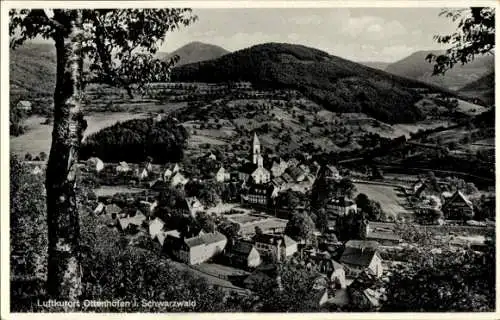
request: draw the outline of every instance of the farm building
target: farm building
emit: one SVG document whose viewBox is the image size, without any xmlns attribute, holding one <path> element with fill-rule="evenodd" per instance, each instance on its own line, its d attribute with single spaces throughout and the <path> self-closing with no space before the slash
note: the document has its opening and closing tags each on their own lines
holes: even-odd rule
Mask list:
<svg viewBox="0 0 500 320">
<path fill-rule="evenodd" d="M 31 172 L 34 175 L 39 175 L 43 173 L 43 171 L 40 166 L 35 166 Z"/>
<path fill-rule="evenodd" d="M 452 197 L 447 200 L 443 206 L 442 209 L 446 219 L 453 220 L 467 220 L 471 219 L 474 215 L 473 205 L 471 201 L 461 192 L 457 190 Z"/>
<path fill-rule="evenodd" d="M 126 162 L 122 161 L 122 163 L 121 161 L 117 167 L 116 166 L 116 171 L 117 173 L 124 172 L 128 172 L 130 171 L 130 167 L 129 166 Z"/>
<path fill-rule="evenodd" d="M 106 205 L 104 209 L 104 213 L 111 216 L 112 217 L 116 217 L 122 210 L 120 207 L 115 204 L 108 204 L 110 205 Z"/>
<path fill-rule="evenodd" d="M 103 170 L 104 168 L 104 164 L 102 160 L 96 157 L 92 157 L 87 160 L 87 164 L 90 168 L 92 170 L 96 172 L 99 172 Z"/>
</svg>

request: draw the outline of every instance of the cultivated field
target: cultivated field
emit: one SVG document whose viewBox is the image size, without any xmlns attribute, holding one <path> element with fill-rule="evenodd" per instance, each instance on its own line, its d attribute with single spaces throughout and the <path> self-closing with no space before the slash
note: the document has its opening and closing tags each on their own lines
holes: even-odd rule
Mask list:
<svg viewBox="0 0 500 320">
<path fill-rule="evenodd" d="M 363 193 L 367 195 L 370 199 L 377 201 L 381 204 L 382 208 L 387 214 L 389 216 L 391 216 L 395 219 L 399 217 L 405 217 L 411 215 L 412 213 L 409 209 L 405 208 L 405 196 L 395 187 L 383 185 L 371 184 L 359 183 L 355 183 L 356 188 L 358 194 Z"/>
</svg>

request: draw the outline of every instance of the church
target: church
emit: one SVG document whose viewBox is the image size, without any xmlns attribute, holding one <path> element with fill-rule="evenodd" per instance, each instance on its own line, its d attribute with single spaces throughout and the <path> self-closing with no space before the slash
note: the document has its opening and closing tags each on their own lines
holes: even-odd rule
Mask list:
<svg viewBox="0 0 500 320">
<path fill-rule="evenodd" d="M 271 178 L 271 172 L 264 167 L 263 162 L 263 158 L 261 150 L 261 144 L 257 134 L 254 134 L 252 146 L 251 161 L 243 165 L 239 173 L 240 179 L 244 181 L 247 188 L 247 192 L 241 195 L 241 201 L 252 204 L 267 205 L 274 187 L 270 184 Z"/>
<path fill-rule="evenodd" d="M 242 180 L 256 184 L 265 184 L 271 181 L 271 175 L 270 171 L 264 168 L 263 163 L 263 157 L 261 151 L 261 144 L 257 134 L 254 134 L 252 146 L 252 161 L 244 164 L 241 168 L 239 172 L 240 180 Z"/>
</svg>

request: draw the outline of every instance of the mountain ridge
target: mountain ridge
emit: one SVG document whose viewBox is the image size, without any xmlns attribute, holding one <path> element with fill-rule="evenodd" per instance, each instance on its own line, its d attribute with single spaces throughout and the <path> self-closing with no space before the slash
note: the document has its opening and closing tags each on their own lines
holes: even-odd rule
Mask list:
<svg viewBox="0 0 500 320">
<path fill-rule="evenodd" d="M 399 60 L 387 66 L 384 71 L 400 76 L 413 79 L 443 87 L 452 90 L 458 90 L 468 84 L 486 75 L 494 69 L 494 55 L 489 55 L 479 56 L 469 63 L 463 65 L 459 64 L 455 65 L 452 69 L 448 70 L 445 75 L 432 76 L 433 65 L 425 59 L 430 52 L 437 55 L 446 53 L 444 50 L 419 50 L 402 59 Z"/>
<path fill-rule="evenodd" d="M 259 87 L 282 88 L 297 89 L 316 102 L 325 106 L 328 110 L 336 112 L 364 112 L 382 121 L 391 122 L 412 122 L 423 119 L 424 115 L 414 104 L 422 97 L 414 88 L 452 94 L 447 90 L 417 81 L 404 78 L 332 55 L 320 50 L 300 45 L 271 42 L 236 51 L 213 60 L 184 65 L 174 68 L 172 74 L 172 80 L 177 81 L 221 82 L 230 81 L 249 81 Z"/>
</svg>

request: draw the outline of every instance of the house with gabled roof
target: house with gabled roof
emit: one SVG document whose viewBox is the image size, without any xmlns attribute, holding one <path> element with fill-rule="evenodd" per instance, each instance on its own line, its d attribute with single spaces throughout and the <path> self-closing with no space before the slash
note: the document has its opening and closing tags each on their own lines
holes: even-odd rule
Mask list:
<svg viewBox="0 0 500 320">
<path fill-rule="evenodd" d="M 342 178 L 339 171 L 335 166 L 331 165 L 327 165 L 326 164 L 324 173 L 326 178 L 332 179 L 334 180 L 338 180 L 342 179 Z"/>
<path fill-rule="evenodd" d="M 189 181 L 189 179 L 185 177 L 182 173 L 178 172 L 174 173 L 170 180 L 170 185 L 173 187 L 181 186 L 185 186 Z"/>
<path fill-rule="evenodd" d="M 180 171 L 180 167 L 176 162 L 175 164 L 171 164 L 167 166 L 163 174 L 163 179 L 166 181 L 171 180 L 169 179 L 173 176 L 172 175 Z"/>
<path fill-rule="evenodd" d="M 319 271 L 324 274 L 334 283 L 337 288 L 341 289 L 345 289 L 347 285 L 346 282 L 344 266 L 338 262 L 332 259 L 321 259 L 319 262 Z"/>
<path fill-rule="evenodd" d="M 296 252 L 298 251 L 297 242 L 290 238 L 289 236 L 280 234 L 266 234 L 256 234 L 253 239 L 255 243 L 256 248 L 262 256 L 270 259 L 277 262 L 285 260 Z"/>
<path fill-rule="evenodd" d="M 138 209 L 134 216 L 130 216 L 118 219 L 118 226 L 119 230 L 124 231 L 122 232 L 136 233 L 146 220 L 148 218 L 140 211 Z"/>
<path fill-rule="evenodd" d="M 136 177 L 140 180 L 142 180 L 148 178 L 149 174 L 149 173 L 146 167 L 141 167 L 143 168 L 136 168 L 135 173 Z"/>
<path fill-rule="evenodd" d="M 245 269 L 250 268 L 254 268 L 260 265 L 262 263 L 260 254 L 253 243 L 248 241 L 242 240 L 238 240 L 231 245 L 230 250 L 226 254 L 227 257 L 231 265 L 236 267 L 240 267 Z"/>
<path fill-rule="evenodd" d="M 230 180 L 230 174 L 222 165 L 217 172 L 215 176 L 215 180 L 218 182 L 225 182 Z"/>
<path fill-rule="evenodd" d="M 288 173 L 295 183 L 296 182 L 302 182 L 306 178 L 306 174 L 303 170 L 296 166 L 289 166 L 285 171 L 285 173 Z"/>
<path fill-rule="evenodd" d="M 162 233 L 164 228 L 165 224 L 162 219 L 161 219 L 157 217 L 155 219 L 150 222 L 148 228 L 151 239 L 157 239 L 159 234 Z"/>
<path fill-rule="evenodd" d="M 106 205 L 104 209 L 104 213 L 111 216 L 112 217 L 116 217 L 121 211 L 122 213 L 122 209 L 118 206 L 115 204 L 114 203 Z"/>
<path fill-rule="evenodd" d="M 444 214 L 446 219 L 451 220 L 467 220 L 471 219 L 474 215 L 474 210 L 472 202 L 460 191 L 458 189 L 444 204 L 441 209 Z"/>
<path fill-rule="evenodd" d="M 194 218 L 196 218 L 196 214 L 199 212 L 201 212 L 205 209 L 201 202 L 195 197 L 185 197 L 186 207 L 190 215 Z"/>
<path fill-rule="evenodd" d="M 163 248 L 165 248 L 165 245 L 168 243 L 165 241 L 168 237 L 170 239 L 174 239 L 176 240 L 181 239 L 181 234 L 178 230 L 174 229 L 173 230 L 163 231 L 159 233 L 158 234 L 156 238 L 162 247 Z"/>
<path fill-rule="evenodd" d="M 199 264 L 204 262 L 219 254 L 223 253 L 227 243 L 227 238 L 219 232 L 213 232 L 200 234 L 198 236 L 189 238 L 178 238 L 174 241 L 170 240 L 171 249 L 169 248 L 173 255 L 182 262 L 192 265 Z M 170 239 L 173 237 L 169 236 L 166 238 Z"/>
<path fill-rule="evenodd" d="M 102 160 L 96 157 L 90 157 L 86 162 L 87 166 L 89 166 L 92 171 L 99 172 L 103 170 L 104 168 L 104 164 Z"/>
<path fill-rule="evenodd" d="M 326 206 L 327 210 L 338 216 L 346 216 L 352 213 L 352 212 L 356 213 L 357 211 L 357 207 L 356 203 L 352 200 L 347 198 L 348 197 L 338 197 L 332 199 L 328 202 Z"/>
<path fill-rule="evenodd" d="M 365 271 L 380 278 L 383 272 L 382 259 L 378 251 L 379 244 L 375 241 L 351 240 L 345 244 L 345 248 L 341 256 L 340 261 L 345 267 L 346 276 L 355 277 Z"/>
<path fill-rule="evenodd" d="M 119 163 L 119 164 L 116 168 L 116 172 L 119 173 L 129 172 L 131 170 L 130 167 L 127 162 L 123 161 Z"/>
</svg>

